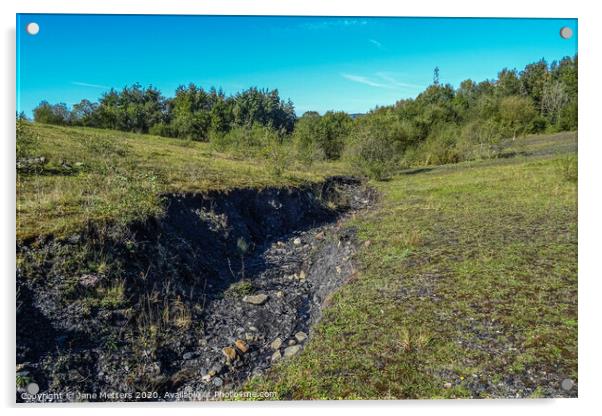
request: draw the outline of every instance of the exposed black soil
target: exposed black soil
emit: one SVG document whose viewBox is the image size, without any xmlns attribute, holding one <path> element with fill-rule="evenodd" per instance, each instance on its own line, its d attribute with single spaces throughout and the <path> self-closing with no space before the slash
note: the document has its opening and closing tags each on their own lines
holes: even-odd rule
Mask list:
<svg viewBox="0 0 602 416">
<path fill-rule="evenodd" d="M 375 194 L 355 178 L 334 177 L 319 185 L 288 189 L 240 190 L 189 195 L 166 195 L 166 216 L 126 227 L 91 228 L 62 242 L 54 239 L 26 243 L 17 248 L 17 379 L 22 384 L 17 401 L 194 400 L 218 398 L 217 393 L 235 389 L 251 376 L 266 371 L 273 362 L 299 353 L 311 335 L 311 326 L 320 318 L 321 308 L 328 296 L 353 273 L 354 231 L 343 224 L 347 215 L 371 205 Z M 31 382 L 40 386 L 38 396 L 23 394 Z"/>
</svg>

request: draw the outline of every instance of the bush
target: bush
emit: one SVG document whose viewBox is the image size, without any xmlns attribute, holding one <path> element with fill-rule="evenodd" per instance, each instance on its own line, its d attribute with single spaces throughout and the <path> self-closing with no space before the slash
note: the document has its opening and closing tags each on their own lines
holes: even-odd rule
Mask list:
<svg viewBox="0 0 602 416">
<path fill-rule="evenodd" d="M 273 141 L 268 144 L 263 146 L 261 152 L 262 157 L 266 160 L 266 165 L 270 172 L 275 176 L 282 176 L 287 167 L 292 161 L 289 155 L 291 154 L 290 149 L 288 149 L 286 145 L 277 141 Z"/>
<path fill-rule="evenodd" d="M 451 163 L 456 163 L 463 159 L 457 146 L 459 134 L 455 127 L 451 126 L 434 133 L 430 135 L 424 143 L 419 146 L 416 154 L 417 162 L 421 165 L 437 165 Z"/>
<path fill-rule="evenodd" d="M 462 160 L 489 159 L 498 157 L 503 149 L 502 133 L 499 125 L 492 120 L 480 121 L 482 120 L 476 120 L 465 125 L 461 132 L 461 136 L 457 147 Z"/>
<path fill-rule="evenodd" d="M 567 105 L 562 109 L 560 114 L 559 121 L 559 126 L 560 130 L 564 131 L 568 131 L 577 130 L 578 126 L 578 106 L 577 101 L 578 100 L 574 99 Z"/>
<path fill-rule="evenodd" d="M 546 131 L 548 127 L 548 122 L 546 118 L 540 115 L 538 115 L 532 120 L 529 128 L 529 132 L 533 134 L 542 133 Z"/>
<path fill-rule="evenodd" d="M 293 139 L 299 158 L 307 162 L 324 159 L 333 160 L 339 159 L 343 152 L 346 140 L 351 130 L 353 123 L 352 119 L 345 112 L 333 112 L 329 111 L 322 116 L 314 112 L 307 113 L 298 121 L 293 135 Z"/>
<path fill-rule="evenodd" d="M 226 133 L 212 132 L 209 135 L 209 139 L 214 148 L 219 151 L 230 151 L 243 156 L 256 156 L 261 152 L 261 148 L 276 142 L 280 143 L 281 139 L 277 132 L 270 128 L 255 124 L 251 126 L 234 127 Z"/>
<path fill-rule="evenodd" d="M 38 141 L 37 137 L 33 135 L 26 120 L 20 117 L 18 117 L 16 121 L 16 157 L 17 161 L 24 158 L 31 157 L 36 146 Z"/>
<path fill-rule="evenodd" d="M 230 152 L 240 157 L 246 158 L 248 157 L 264 159 L 268 168 L 273 175 L 280 176 L 285 171 L 286 167 L 291 161 L 290 154 L 292 153 L 289 148 L 288 144 L 284 143 L 284 136 L 271 128 L 256 124 L 251 127 L 236 127 L 230 130 L 228 133 L 210 132 L 209 137 L 210 142 L 214 149 L 221 152 Z"/>
<path fill-rule="evenodd" d="M 514 139 L 527 133 L 532 122 L 537 117 L 537 112 L 534 107 L 532 98 L 521 96 L 509 96 L 501 99 L 499 106 L 499 117 L 506 134 Z"/>
<path fill-rule="evenodd" d="M 154 135 L 166 137 L 174 137 L 175 135 L 171 128 L 171 126 L 163 122 L 162 122 L 152 125 L 149 130 L 149 134 Z"/>
<path fill-rule="evenodd" d="M 345 153 L 345 157 L 353 167 L 366 176 L 379 180 L 384 180 L 390 178 L 399 165 L 402 154 L 408 142 L 408 136 L 403 124 L 393 112 L 376 112 L 359 119 L 351 133 L 349 146 Z"/>
<path fill-rule="evenodd" d="M 315 161 L 320 160 L 324 160 L 326 156 L 323 150 L 318 143 L 317 137 L 319 137 L 322 133 L 320 132 L 321 126 L 320 120 L 321 116 L 315 112 L 306 112 L 297 122 L 293 134 L 293 141 L 297 157 L 297 158 L 306 163 L 310 164 Z"/>
</svg>

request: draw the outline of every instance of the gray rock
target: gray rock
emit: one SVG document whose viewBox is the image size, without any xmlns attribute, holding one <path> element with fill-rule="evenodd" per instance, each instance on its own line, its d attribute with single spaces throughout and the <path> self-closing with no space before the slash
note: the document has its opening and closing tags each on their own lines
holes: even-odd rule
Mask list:
<svg viewBox="0 0 602 416">
<path fill-rule="evenodd" d="M 274 362 L 280 360 L 282 357 L 282 355 L 279 350 L 278 350 L 274 352 L 271 357 L 271 361 Z"/>
<path fill-rule="evenodd" d="M 247 295 L 243 297 L 243 302 L 249 303 L 255 305 L 262 305 L 266 303 L 269 297 L 265 294 L 258 294 L 254 295 Z"/>
<path fill-rule="evenodd" d="M 300 343 L 304 342 L 307 338 L 308 337 L 306 333 L 302 331 L 299 331 L 294 335 L 296 340 Z"/>
<path fill-rule="evenodd" d="M 219 377 L 215 377 L 213 380 L 213 384 L 217 387 L 221 387 L 223 384 L 223 380 Z"/>
<path fill-rule="evenodd" d="M 72 369 L 68 371 L 68 377 L 71 381 L 75 381 L 80 379 L 82 378 L 80 372 L 76 369 Z"/>
<path fill-rule="evenodd" d="M 224 366 L 218 363 L 216 364 L 215 364 L 209 369 L 208 374 L 211 374 L 209 375 L 213 376 L 222 372 Z"/>
<path fill-rule="evenodd" d="M 295 345 L 287 347 L 284 351 L 284 356 L 285 358 L 294 356 L 294 355 L 298 354 L 301 350 L 302 349 L 300 345 Z"/>
<path fill-rule="evenodd" d="M 301 245 L 301 239 L 298 237 L 293 240 L 293 244 L 297 246 L 300 245 Z"/>
<path fill-rule="evenodd" d="M 99 284 L 100 280 L 99 276 L 94 274 L 86 274 L 81 276 L 80 276 L 78 280 L 80 285 L 85 288 L 91 288 L 95 287 Z"/>
<path fill-rule="evenodd" d="M 276 338 L 270 345 L 273 350 L 277 350 L 282 346 L 282 342 L 281 338 Z"/>
<path fill-rule="evenodd" d="M 79 243 L 81 238 L 80 235 L 76 234 L 70 236 L 68 240 L 69 243 L 71 244 L 75 244 Z"/>
</svg>

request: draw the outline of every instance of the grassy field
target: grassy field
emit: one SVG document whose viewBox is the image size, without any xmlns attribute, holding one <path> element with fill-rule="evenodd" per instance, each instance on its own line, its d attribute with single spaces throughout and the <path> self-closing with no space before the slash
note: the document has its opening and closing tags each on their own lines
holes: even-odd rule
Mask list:
<svg viewBox="0 0 602 416">
<path fill-rule="evenodd" d="M 375 184 L 383 195 L 380 207 L 352 221 L 364 242 L 358 257 L 360 268 L 355 277 L 336 294 L 302 355 L 279 365 L 266 377 L 254 380 L 248 385 L 248 389 L 276 391 L 280 398 L 305 399 L 330 398 L 367 398 L 531 397 L 575 395 L 575 387 L 569 394 L 559 387 L 565 377 L 577 382 L 577 230 L 576 133 L 529 137 L 515 153 L 531 155 L 406 171 L 388 182 Z"/>
<path fill-rule="evenodd" d="M 280 398 L 369 398 L 528 397 L 576 395 L 559 389 L 565 377 L 577 382 L 577 229 L 576 132 L 520 139 L 504 152 L 504 158 L 406 170 L 389 181 L 371 183 L 383 195 L 376 209 L 358 215 L 348 224 L 357 228 L 362 245 L 357 257 L 358 273 L 333 296 L 302 355 L 277 364 L 268 375 L 251 381 L 247 389 L 276 391 Z M 307 169 L 291 160 L 283 174 L 276 174 L 268 161 L 236 157 L 213 150 L 209 144 L 109 131 L 27 124 L 24 128 L 29 148 L 26 158 L 43 158 L 17 174 L 17 240 L 53 235 L 61 238 L 78 231 L 88 223 L 128 223 L 162 213 L 162 192 L 189 192 L 246 187 L 289 186 L 347 172 L 342 164 L 318 164 Z"/>
<path fill-rule="evenodd" d="M 342 172 L 342 166 L 332 163 L 314 165 L 309 169 L 290 161 L 284 174 L 275 174 L 269 161 L 238 158 L 215 151 L 206 143 L 98 129 L 66 127 L 26 123 L 21 134 L 27 138 L 27 158 L 45 158 L 44 163 L 32 167 L 31 172 L 19 172 L 17 178 L 17 239 L 22 240 L 34 237 L 50 235 L 61 237 L 80 229 L 88 222 L 100 223 L 107 222 L 127 224 L 134 220 L 142 219 L 162 213 L 160 194 L 166 192 L 193 192 L 214 189 L 224 190 L 243 187 L 257 188 L 269 186 L 291 186 L 303 182 L 320 180 L 327 176 Z"/>
</svg>

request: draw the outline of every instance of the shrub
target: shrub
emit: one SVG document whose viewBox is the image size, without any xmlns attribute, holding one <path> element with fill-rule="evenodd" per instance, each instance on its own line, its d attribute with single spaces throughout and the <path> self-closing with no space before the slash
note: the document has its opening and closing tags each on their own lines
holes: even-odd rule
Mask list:
<svg viewBox="0 0 602 416">
<path fill-rule="evenodd" d="M 389 178 L 399 166 L 402 153 L 408 142 L 408 135 L 401 120 L 392 112 L 378 112 L 366 116 L 359 119 L 351 133 L 349 146 L 346 152 L 346 158 L 352 166 L 365 175 L 378 180 L 384 180 Z"/>
<path fill-rule="evenodd" d="M 560 113 L 559 122 L 559 126 L 560 130 L 566 131 L 575 130 L 578 128 L 578 106 L 577 101 L 578 100 L 574 99 L 562 109 Z"/>
<path fill-rule="evenodd" d="M 261 148 L 275 142 L 280 142 L 280 138 L 277 132 L 270 128 L 255 124 L 251 126 L 234 127 L 227 133 L 212 132 L 209 136 L 210 141 L 216 150 L 223 151 L 231 151 L 239 154 L 243 156 L 256 156 L 260 153 Z"/>
<path fill-rule="evenodd" d="M 485 121 L 477 120 L 469 123 L 463 127 L 457 147 L 462 160 L 487 159 L 495 158 L 499 156 L 503 148 L 502 133 L 499 125 L 490 119 Z"/>
<path fill-rule="evenodd" d="M 159 122 L 150 127 L 149 132 L 149 134 L 154 135 L 166 137 L 173 137 L 174 133 L 170 125 L 163 122 Z"/>
<path fill-rule="evenodd" d="M 284 142 L 284 136 L 271 128 L 255 124 L 251 127 L 236 127 L 232 129 L 227 133 L 212 132 L 209 136 L 210 142 L 215 150 L 222 152 L 230 152 L 244 158 L 250 157 L 263 159 L 271 173 L 276 176 L 281 176 L 285 170 L 287 165 L 291 162 L 290 150 Z"/>
<path fill-rule="evenodd" d="M 314 112 L 307 112 L 297 123 L 293 136 L 293 140 L 300 159 L 309 162 L 322 159 L 335 160 L 340 158 L 343 152 L 346 140 L 351 130 L 353 123 L 351 117 L 344 112 L 335 112 L 329 111 L 322 116 Z"/>
<path fill-rule="evenodd" d="M 546 118 L 540 115 L 538 116 L 537 116 L 532 120 L 529 128 L 529 132 L 535 134 L 545 132 L 547 129 L 549 124 Z"/>
<path fill-rule="evenodd" d="M 506 134 L 514 139 L 519 136 L 523 135 L 528 132 L 531 124 L 537 115 L 537 113 L 535 109 L 531 98 L 522 96 L 509 96 L 501 99 L 499 106 L 499 114 L 500 120 L 505 130 Z"/>
<path fill-rule="evenodd" d="M 261 148 L 261 154 L 266 161 L 266 164 L 271 174 L 278 177 L 282 175 L 291 161 L 289 149 L 283 144 L 276 141 L 273 141 Z"/>
<path fill-rule="evenodd" d="M 459 135 L 456 128 L 451 126 L 430 135 L 424 143 L 418 148 L 418 158 L 422 165 L 437 165 L 451 163 L 456 163 L 463 159 L 457 146 L 458 137 Z"/>
<path fill-rule="evenodd" d="M 320 132 L 321 126 L 320 120 L 321 116 L 315 112 L 306 112 L 297 122 L 293 134 L 293 141 L 296 153 L 298 159 L 309 164 L 310 164 L 314 161 L 325 159 L 326 156 L 322 148 L 319 146 L 317 138 L 323 133 Z"/>
<path fill-rule="evenodd" d="M 16 155 L 17 161 L 24 158 L 31 157 L 38 141 L 37 137 L 33 135 L 26 120 L 20 117 L 18 117 L 16 121 Z"/>
</svg>

